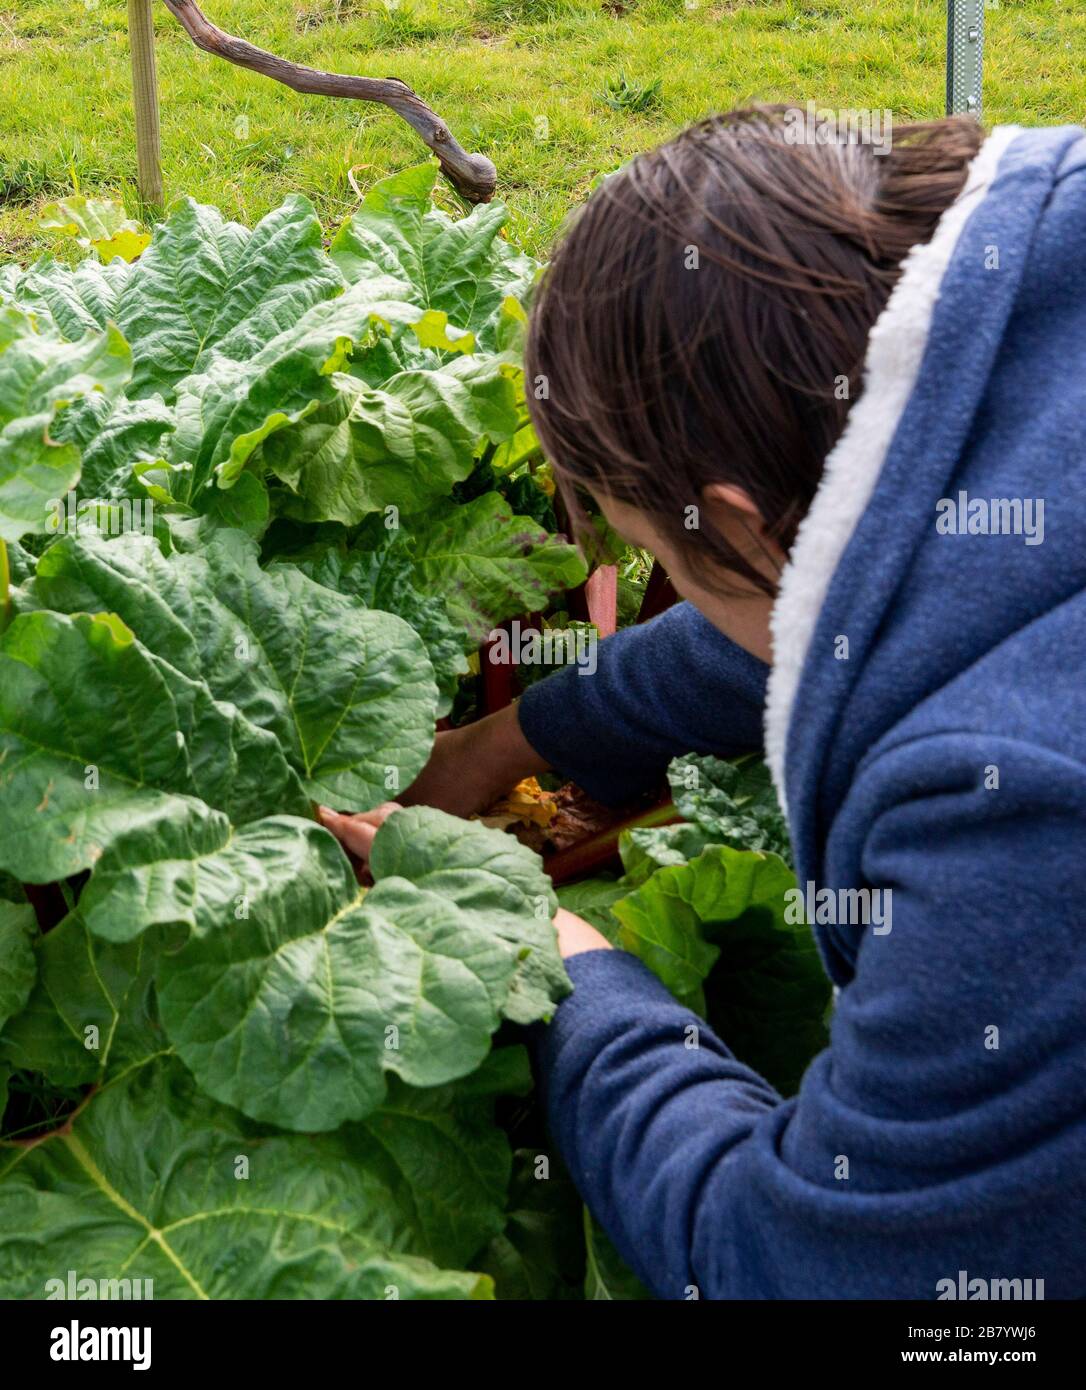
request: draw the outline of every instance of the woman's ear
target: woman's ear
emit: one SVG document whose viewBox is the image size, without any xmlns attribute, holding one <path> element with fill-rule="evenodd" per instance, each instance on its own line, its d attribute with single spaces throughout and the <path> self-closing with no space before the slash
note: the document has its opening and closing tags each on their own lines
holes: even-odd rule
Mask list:
<svg viewBox="0 0 1086 1390">
<path fill-rule="evenodd" d="M 718 529 L 722 530 L 729 519 L 740 522 L 747 527 L 754 521 L 760 529 L 765 525 L 757 506 L 750 494 L 742 488 L 732 484 L 716 482 L 707 485 L 701 490 L 700 499 L 701 506 L 708 511 Z"/>
<path fill-rule="evenodd" d="M 745 489 L 733 484 L 716 482 L 705 485 L 700 494 L 700 506 L 715 529 L 751 563 L 770 579 L 777 579 L 787 557 L 776 542 L 767 533 L 765 523 L 756 503 Z"/>
</svg>

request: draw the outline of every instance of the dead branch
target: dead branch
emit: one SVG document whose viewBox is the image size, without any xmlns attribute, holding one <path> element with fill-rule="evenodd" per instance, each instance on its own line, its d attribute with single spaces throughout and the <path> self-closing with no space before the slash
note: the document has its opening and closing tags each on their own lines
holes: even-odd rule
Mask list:
<svg viewBox="0 0 1086 1390">
<path fill-rule="evenodd" d="M 239 66 L 257 72 L 304 94 L 349 98 L 383 104 L 407 121 L 440 161 L 442 171 L 461 195 L 473 203 L 489 201 L 496 188 L 496 168 L 484 155 L 466 153 L 453 136 L 445 122 L 403 82 L 395 78 L 377 79 L 331 73 L 290 62 L 226 33 L 209 21 L 194 0 L 163 0 L 198 48 Z"/>
</svg>

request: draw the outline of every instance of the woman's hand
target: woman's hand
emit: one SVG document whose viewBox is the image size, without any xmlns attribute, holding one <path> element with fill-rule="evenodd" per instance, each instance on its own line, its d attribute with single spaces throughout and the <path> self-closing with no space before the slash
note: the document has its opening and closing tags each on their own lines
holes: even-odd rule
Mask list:
<svg viewBox="0 0 1086 1390">
<path fill-rule="evenodd" d="M 368 812 L 353 814 L 344 814 L 325 806 L 318 807 L 319 821 L 337 838 L 350 857 L 359 882 L 372 882 L 369 872 L 369 859 L 373 842 L 379 828 L 394 811 L 402 809 L 399 803 L 387 802 Z"/>
<path fill-rule="evenodd" d="M 404 805 L 429 805 L 464 818 L 484 810 L 523 778 L 548 769 L 548 765 L 535 751 L 521 732 L 514 704 L 467 726 L 437 734 L 429 762 L 398 802 L 388 802 L 368 812 L 350 815 L 319 807 L 320 820 L 355 858 L 366 862 L 377 829 L 392 812 Z"/>
<path fill-rule="evenodd" d="M 357 814 L 343 814 L 324 806 L 319 807 L 320 822 L 333 833 L 350 856 L 355 865 L 356 875 L 361 881 L 369 881 L 369 856 L 378 830 L 390 814 L 402 808 L 397 802 L 385 803 L 371 811 Z M 586 951 L 600 949 L 613 949 L 605 937 L 588 923 L 567 910 L 559 908 L 554 918 L 560 953 L 564 959 Z"/>
<path fill-rule="evenodd" d="M 429 762 L 400 800 L 406 805 L 425 804 L 465 817 L 484 810 L 524 777 L 548 770 L 548 764 L 536 753 L 521 731 L 515 705 L 510 706 L 474 723 L 438 734 Z"/>
<path fill-rule="evenodd" d="M 554 918 L 560 954 L 565 959 L 584 952 L 601 949 L 613 949 L 610 942 L 595 928 L 579 917 L 563 908 L 559 908 Z"/>
</svg>

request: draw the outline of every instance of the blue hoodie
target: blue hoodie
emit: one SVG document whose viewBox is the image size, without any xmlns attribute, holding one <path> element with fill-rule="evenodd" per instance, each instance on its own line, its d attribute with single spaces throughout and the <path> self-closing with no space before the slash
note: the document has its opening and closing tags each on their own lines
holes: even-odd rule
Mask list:
<svg viewBox="0 0 1086 1390">
<path fill-rule="evenodd" d="M 869 342 L 863 387 L 795 544 L 773 612 L 774 663 L 765 713 L 765 748 L 787 810 L 801 885 L 892 890 L 892 931 L 842 924 L 814 928 L 827 970 L 840 989 L 829 1047 L 810 1064 L 797 1097 L 784 1100 L 701 1025 L 699 1050 L 683 1046 L 689 1015 L 636 959 L 620 951 L 587 952 L 569 962 L 575 990 L 560 1006 L 539 1050 L 550 1124 L 580 1190 L 629 1265 L 662 1298 L 937 1298 L 974 1280 L 1043 1280 L 1043 1297 L 1086 1297 L 1086 135 L 1065 129 L 993 132 L 975 160 L 965 189 L 926 246 L 914 248 Z M 758 740 L 754 717 L 764 670 L 686 607 L 603 644 L 595 678 L 560 673 L 524 696 L 520 722 L 534 747 L 597 795 L 618 800 L 657 775 L 670 754 L 691 749 L 729 754 Z"/>
</svg>

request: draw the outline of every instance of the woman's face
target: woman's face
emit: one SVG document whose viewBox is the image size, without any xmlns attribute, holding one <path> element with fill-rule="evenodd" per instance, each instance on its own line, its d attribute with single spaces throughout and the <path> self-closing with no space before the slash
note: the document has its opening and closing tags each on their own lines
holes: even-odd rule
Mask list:
<svg viewBox="0 0 1086 1390">
<path fill-rule="evenodd" d="M 652 552 L 669 576 L 674 588 L 726 636 L 762 660 L 771 664 L 770 615 L 774 600 L 743 577 L 718 570 L 710 576 L 708 568 L 700 579 L 696 561 L 692 564 L 689 551 L 677 552 L 646 512 L 600 493 L 593 494 L 606 521 L 630 544 Z M 775 583 L 786 560 L 784 552 L 765 536 L 760 516 L 742 489 L 715 483 L 704 490 L 698 508 L 709 513 L 716 529 L 761 573 Z M 728 592 L 721 593 L 714 585 L 723 582 Z"/>
</svg>

